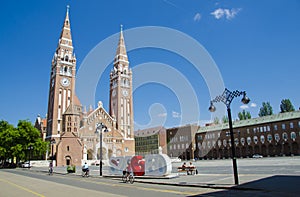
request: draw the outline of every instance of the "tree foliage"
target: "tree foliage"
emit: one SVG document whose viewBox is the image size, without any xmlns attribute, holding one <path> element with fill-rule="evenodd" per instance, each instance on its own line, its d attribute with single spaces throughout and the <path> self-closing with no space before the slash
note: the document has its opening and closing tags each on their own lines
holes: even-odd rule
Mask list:
<svg viewBox="0 0 300 197">
<path fill-rule="evenodd" d="M 228 116 L 223 116 L 222 121 L 224 123 L 228 123 L 229 121 Z"/>
<path fill-rule="evenodd" d="M 242 120 L 251 119 L 251 115 L 250 112 L 247 111 L 247 113 L 244 109 L 243 111 L 238 113 L 239 120 Z"/>
<path fill-rule="evenodd" d="M 272 107 L 269 102 L 263 102 L 258 115 L 259 115 L 259 117 L 271 115 L 273 115 L 273 111 Z"/>
<path fill-rule="evenodd" d="M 219 124 L 220 122 L 219 118 L 217 117 L 215 117 L 214 120 L 214 124 Z"/>
<path fill-rule="evenodd" d="M 281 102 L 280 106 L 281 112 L 282 113 L 295 111 L 294 107 L 289 99 L 283 99 Z"/>
<path fill-rule="evenodd" d="M 34 127 L 29 121 L 20 120 L 16 128 L 11 125 L 7 122 L 1 119 L 0 124 L 0 156 L 2 161 L 6 161 L 7 159 L 11 159 L 16 158 L 17 161 L 24 160 L 28 159 L 30 153 L 32 157 L 39 156 L 45 154 L 48 146 L 47 142 L 42 141 L 39 130 Z"/>
</svg>

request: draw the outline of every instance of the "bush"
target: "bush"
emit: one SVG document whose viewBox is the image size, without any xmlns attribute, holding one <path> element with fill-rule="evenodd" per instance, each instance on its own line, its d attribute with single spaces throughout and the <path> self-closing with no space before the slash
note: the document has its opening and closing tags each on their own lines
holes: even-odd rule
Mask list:
<svg viewBox="0 0 300 197">
<path fill-rule="evenodd" d="M 74 165 L 70 165 L 72 166 L 67 166 L 67 172 L 70 173 L 75 173 L 76 171 L 76 166 Z"/>
</svg>

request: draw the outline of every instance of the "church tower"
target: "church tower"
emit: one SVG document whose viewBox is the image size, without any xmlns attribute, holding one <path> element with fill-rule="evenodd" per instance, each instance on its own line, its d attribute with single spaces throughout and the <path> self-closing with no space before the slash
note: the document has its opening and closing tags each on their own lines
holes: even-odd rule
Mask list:
<svg viewBox="0 0 300 197">
<path fill-rule="evenodd" d="M 122 27 L 121 28 L 119 40 L 116 53 L 113 64 L 113 68 L 110 74 L 110 99 L 109 112 L 111 116 L 116 118 L 117 125 L 117 129 L 121 132 L 124 138 L 130 139 L 134 138 L 134 134 L 133 127 L 134 124 L 133 119 L 133 107 L 132 84 L 132 72 L 129 67 L 129 63 L 127 54 L 125 44 Z"/>
<path fill-rule="evenodd" d="M 53 57 L 51 65 L 50 83 L 49 92 L 48 106 L 47 121 L 47 139 L 59 138 L 61 134 L 63 127 L 63 115 L 72 102 L 74 105 L 75 91 L 76 58 L 73 49 L 69 16 L 69 7 L 68 5 L 65 18 L 59 40 L 58 45 Z"/>
</svg>

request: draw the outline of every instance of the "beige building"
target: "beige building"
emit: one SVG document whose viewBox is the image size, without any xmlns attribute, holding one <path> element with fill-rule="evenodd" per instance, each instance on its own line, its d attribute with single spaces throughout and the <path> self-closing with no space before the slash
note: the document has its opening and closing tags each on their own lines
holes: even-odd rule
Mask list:
<svg viewBox="0 0 300 197">
<path fill-rule="evenodd" d="M 68 8 L 60 36 L 57 48 L 52 59 L 49 90 L 46 139 L 54 144 L 53 154 L 56 156 L 57 166 L 74 165 L 82 165 L 82 162 L 88 160 L 92 161 L 99 160 L 100 144 L 99 135 L 96 131 L 96 124 L 101 123 L 105 124 L 110 132 L 103 132 L 103 140 L 102 147 L 104 160 L 112 156 L 121 156 L 134 155 L 133 115 L 132 94 L 132 75 L 128 60 L 122 28 L 116 52 L 113 69 L 110 75 L 110 101 L 109 114 L 103 107 L 102 102 L 98 102 L 98 107 L 87 112 L 81 104 L 75 93 L 76 73 L 76 60 L 71 33 L 71 29 L 69 17 L 69 10 Z"/>
<path fill-rule="evenodd" d="M 135 151 L 136 155 L 140 155 L 144 156 L 148 154 L 161 154 L 159 153 L 167 154 L 166 137 L 166 130 L 163 126 L 159 126 L 157 127 L 149 128 L 135 131 Z"/>
</svg>

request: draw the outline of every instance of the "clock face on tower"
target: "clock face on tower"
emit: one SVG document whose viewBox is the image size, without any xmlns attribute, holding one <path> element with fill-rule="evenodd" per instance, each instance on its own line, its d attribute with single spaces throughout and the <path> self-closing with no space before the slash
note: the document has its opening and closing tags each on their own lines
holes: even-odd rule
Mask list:
<svg viewBox="0 0 300 197">
<path fill-rule="evenodd" d="M 66 87 L 70 85 L 70 81 L 66 78 L 62 78 L 60 82 L 61 82 L 61 85 Z"/>
<path fill-rule="evenodd" d="M 112 93 L 113 98 L 116 94 L 116 92 L 115 88 L 112 92 Z"/>
<path fill-rule="evenodd" d="M 126 96 L 124 97 L 128 96 L 128 91 L 125 89 L 123 89 L 122 92 L 123 96 Z"/>
</svg>

